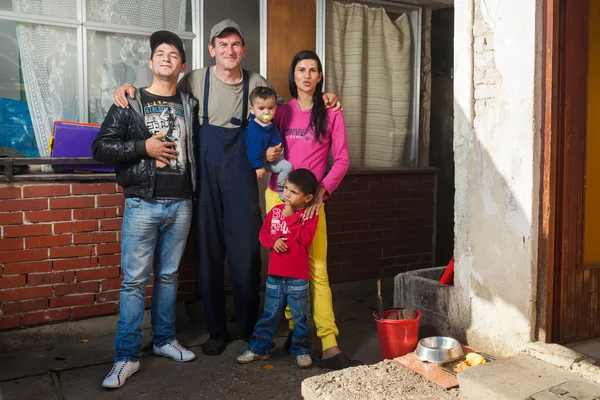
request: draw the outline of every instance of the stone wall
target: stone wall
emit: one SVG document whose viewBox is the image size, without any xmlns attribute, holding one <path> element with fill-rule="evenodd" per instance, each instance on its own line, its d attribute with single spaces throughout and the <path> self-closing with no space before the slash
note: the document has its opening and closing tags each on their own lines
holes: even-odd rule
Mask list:
<svg viewBox="0 0 600 400">
<path fill-rule="evenodd" d="M 457 335 L 478 349 L 499 355 L 518 352 L 522 344 L 533 339 L 535 324 L 537 246 L 538 240 L 539 164 L 540 103 L 535 99 L 540 99 L 541 11 L 536 3 L 513 0 L 463 0 L 455 2 L 455 105 L 454 146 L 456 175 L 455 216 L 455 288 L 451 297 L 450 317 Z"/>
</svg>

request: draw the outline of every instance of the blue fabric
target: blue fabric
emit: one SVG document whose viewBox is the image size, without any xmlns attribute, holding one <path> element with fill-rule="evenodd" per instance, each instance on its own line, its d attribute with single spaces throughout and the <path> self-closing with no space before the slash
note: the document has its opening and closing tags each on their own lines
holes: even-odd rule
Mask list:
<svg viewBox="0 0 600 400">
<path fill-rule="evenodd" d="M 284 314 L 286 305 L 289 305 L 292 316 L 295 323 L 290 351 L 292 355 L 296 356 L 311 353 L 309 334 L 313 326 L 311 317 L 309 281 L 300 279 L 275 276 L 269 275 L 266 284 L 265 298 L 263 315 L 256 325 L 248 349 L 255 354 L 266 355 L 270 353 L 272 346 L 272 339 Z"/>
<path fill-rule="evenodd" d="M 240 120 L 240 126 L 236 128 L 226 128 L 209 124 L 208 109 L 210 86 L 209 67 L 206 72 L 204 95 L 204 115 L 199 134 L 200 195 L 197 201 L 198 218 L 197 222 L 196 243 L 206 324 L 208 332 L 213 335 L 225 333 L 227 321 L 224 286 L 224 264 L 226 256 L 230 274 L 237 326 L 243 331 L 251 332 L 257 320 L 260 302 L 260 271 L 262 266 L 260 254 L 259 232 L 262 225 L 262 217 L 259 205 L 258 190 L 256 175 L 247 157 L 244 136 L 247 120 L 244 114 L 241 119 L 232 118 L 232 122 Z M 244 71 L 243 97 L 248 100 L 248 72 Z M 243 110 L 247 110 L 247 103 Z"/>
<path fill-rule="evenodd" d="M 25 102 L 4 98 L 0 98 L 0 146 L 13 148 L 19 151 L 27 158 L 36 158 L 40 157 L 32 122 L 28 107 Z"/>
<path fill-rule="evenodd" d="M 160 347 L 172 341 L 175 337 L 175 309 L 178 284 L 178 269 L 190 228 L 192 216 L 192 200 L 164 200 L 133 198 L 126 198 L 122 229 L 122 267 L 124 275 L 120 297 L 120 314 L 115 342 L 116 351 L 115 362 L 126 360 L 138 361 L 142 341 L 142 334 L 140 328 L 143 319 L 146 290 L 151 270 L 154 269 L 154 279 L 151 309 L 151 319 L 154 344 Z"/>
<path fill-rule="evenodd" d="M 264 156 L 267 149 L 282 143 L 281 135 L 277 127 L 273 124 L 266 126 L 261 125 L 255 121 L 254 115 L 251 115 L 249 124 L 244 135 L 247 149 L 247 155 L 253 168 L 256 169 L 263 167 L 265 162 L 264 160 Z"/>
</svg>

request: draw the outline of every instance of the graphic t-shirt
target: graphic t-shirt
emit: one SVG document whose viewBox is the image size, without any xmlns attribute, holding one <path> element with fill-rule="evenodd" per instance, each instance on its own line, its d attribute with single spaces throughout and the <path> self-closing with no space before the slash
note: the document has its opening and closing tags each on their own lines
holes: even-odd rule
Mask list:
<svg viewBox="0 0 600 400">
<path fill-rule="evenodd" d="M 166 164 L 156 160 L 156 177 L 154 198 L 169 199 L 192 198 L 192 189 L 188 167 L 187 148 L 187 140 L 192 140 L 187 135 L 185 123 L 183 104 L 179 94 L 170 97 L 156 96 L 142 89 L 141 96 L 145 122 L 147 127 L 152 135 L 167 134 L 163 141 L 177 143 L 175 148 L 178 152 L 177 158 Z"/>
</svg>

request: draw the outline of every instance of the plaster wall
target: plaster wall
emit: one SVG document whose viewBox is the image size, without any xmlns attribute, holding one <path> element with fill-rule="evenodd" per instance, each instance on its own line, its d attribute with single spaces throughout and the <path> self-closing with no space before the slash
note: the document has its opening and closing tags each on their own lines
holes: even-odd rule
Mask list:
<svg viewBox="0 0 600 400">
<path fill-rule="evenodd" d="M 455 5 L 454 155 L 455 163 L 455 287 L 450 298 L 449 316 L 455 335 L 478 349 L 498 355 L 509 355 L 519 352 L 525 343 L 532 341 L 535 324 L 535 307 L 537 251 L 540 148 L 539 137 L 541 108 L 536 99 L 540 99 L 541 41 L 541 8 L 537 1 L 525 2 L 517 0 L 456 0 Z"/>
</svg>

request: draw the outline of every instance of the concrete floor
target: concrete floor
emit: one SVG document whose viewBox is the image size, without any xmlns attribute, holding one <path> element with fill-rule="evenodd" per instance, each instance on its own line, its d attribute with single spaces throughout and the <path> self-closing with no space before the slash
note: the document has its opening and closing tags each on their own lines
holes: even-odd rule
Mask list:
<svg viewBox="0 0 600 400">
<path fill-rule="evenodd" d="M 113 334 L 91 339 L 83 337 L 64 343 L 55 343 L 41 347 L 0 354 L 0 400 L 21 400 L 138 399 L 301 399 L 301 381 L 308 377 L 329 372 L 315 367 L 305 370 L 296 367 L 292 356 L 282 351 L 276 351 L 268 362 L 261 361 L 242 366 L 235 363 L 235 357 L 246 349 L 247 343 L 236 339 L 221 356 L 208 357 L 201 354 L 200 345 L 207 336 L 203 326 L 177 333 L 179 340 L 197 353 L 198 359 L 184 365 L 151 354 L 149 331 L 144 331 L 144 356 L 141 360 L 141 369 L 121 389 L 107 390 L 101 388 L 101 382 L 110 369 L 113 355 Z M 332 285 L 337 324 L 340 331 L 339 343 L 346 353 L 368 364 L 380 362 L 379 347 L 376 325 L 371 318 L 376 306 L 376 280 L 368 280 L 342 284 Z M 384 299 L 387 307 L 391 306 L 393 295 L 393 279 L 386 279 L 383 286 Z M 283 328 L 276 339 L 278 348 L 282 346 L 287 332 Z M 312 341 L 315 348 L 313 355 L 319 354 L 318 341 L 315 336 Z M 230 329 L 234 335 L 236 330 L 233 323 Z M 197 305 L 191 308 L 200 312 L 201 308 Z M 269 364 L 273 369 L 264 369 Z M 203 321 L 200 316 L 193 319 Z"/>
<path fill-rule="evenodd" d="M 569 343 L 564 346 L 569 348 L 578 352 L 594 358 L 600 363 L 600 336 L 595 338 L 590 339 Z"/>
</svg>

